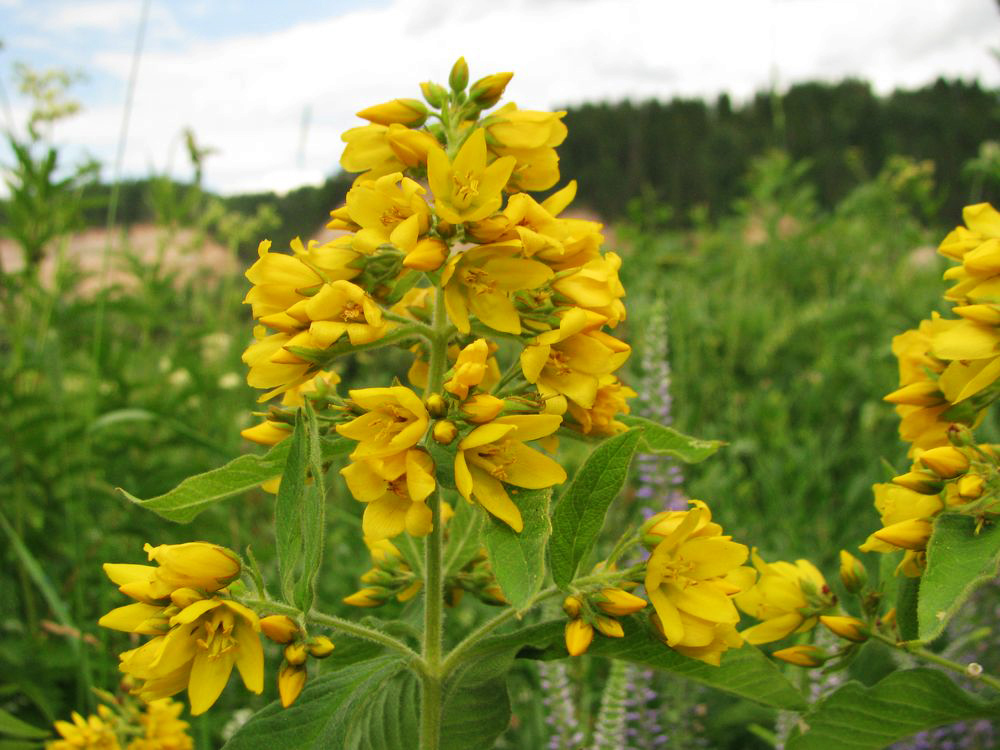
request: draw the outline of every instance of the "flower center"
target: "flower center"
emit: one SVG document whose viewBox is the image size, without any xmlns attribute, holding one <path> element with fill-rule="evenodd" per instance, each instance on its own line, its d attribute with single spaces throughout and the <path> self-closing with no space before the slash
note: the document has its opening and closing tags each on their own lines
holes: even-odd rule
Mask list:
<svg viewBox="0 0 1000 750">
<path fill-rule="evenodd" d="M 467 206 L 479 193 L 479 180 L 470 172 L 463 175 L 453 174 L 454 192 L 454 196 L 457 201 Z"/>
<path fill-rule="evenodd" d="M 348 302 L 344 307 L 340 314 L 340 319 L 344 322 L 354 322 L 360 319 L 364 320 L 364 314 L 363 307 L 357 303 L 353 302 Z"/>
<path fill-rule="evenodd" d="M 211 616 L 202 623 L 205 630 L 205 636 L 197 640 L 198 646 L 207 651 L 209 660 L 216 660 L 237 646 L 237 641 L 232 635 L 235 623 L 233 614 L 226 606 L 220 606 L 212 610 Z"/>
<path fill-rule="evenodd" d="M 463 271 L 462 278 L 464 285 L 477 295 L 493 292 L 496 286 L 496 281 L 490 278 L 489 274 L 484 270 L 480 268 L 470 268 Z"/>
</svg>

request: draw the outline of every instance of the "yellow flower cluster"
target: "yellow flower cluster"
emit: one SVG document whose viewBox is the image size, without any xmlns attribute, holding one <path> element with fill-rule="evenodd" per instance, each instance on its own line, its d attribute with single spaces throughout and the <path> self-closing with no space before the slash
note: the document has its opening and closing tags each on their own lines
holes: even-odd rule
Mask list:
<svg viewBox="0 0 1000 750">
<path fill-rule="evenodd" d="M 46 743 L 46 750 L 191 750 L 195 747 L 187 732 L 189 724 L 179 718 L 183 708 L 183 704 L 165 698 L 149 702 L 141 707 L 128 703 L 116 705 L 114 710 L 103 704 L 98 706 L 97 714 L 85 718 L 76 712 L 72 712 L 72 721 L 57 720 L 54 727 L 60 738 Z"/>
<path fill-rule="evenodd" d="M 874 485 L 875 503 L 884 527 L 870 536 L 861 550 L 884 552 L 906 550 L 898 572 L 919 577 L 924 567 L 926 545 L 931 535 L 933 518 L 946 508 L 983 518 L 996 510 L 991 480 L 998 472 L 998 461 L 989 446 L 974 447 L 970 431 L 981 422 L 987 408 L 1000 394 L 1000 278 L 1000 213 L 986 203 L 967 206 L 963 213 L 965 225 L 956 228 L 943 239 L 938 252 L 960 264 L 947 270 L 944 279 L 955 282 L 944 295 L 958 318 L 944 318 L 935 313 L 916 328 L 894 337 L 893 352 L 899 361 L 900 387 L 884 398 L 895 405 L 901 419 L 900 436 L 910 444 L 909 456 L 915 461 L 911 470 L 887 483 Z"/>
<path fill-rule="evenodd" d="M 240 575 L 241 565 L 235 554 L 222 547 L 202 541 L 176 545 L 145 546 L 149 559 L 159 565 L 105 564 L 104 571 L 121 592 L 134 599 L 135 603 L 116 608 L 101 618 L 98 624 L 112 629 L 154 637 L 145 644 L 120 654 L 120 670 L 140 683 L 134 691 L 146 702 L 171 696 L 187 688 L 192 714 L 201 714 L 214 703 L 227 683 L 233 667 L 237 668 L 247 688 L 256 694 L 263 690 L 263 652 L 259 636 L 259 619 L 253 611 L 228 597 L 226 586 Z"/>
</svg>

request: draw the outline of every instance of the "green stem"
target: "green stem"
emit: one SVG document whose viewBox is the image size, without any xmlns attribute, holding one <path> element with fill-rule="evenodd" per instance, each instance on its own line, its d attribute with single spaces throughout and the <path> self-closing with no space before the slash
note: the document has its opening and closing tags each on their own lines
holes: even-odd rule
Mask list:
<svg viewBox="0 0 1000 750">
<path fill-rule="evenodd" d="M 902 650 L 920 659 L 937 665 L 962 675 L 967 678 L 986 684 L 995 690 L 1000 691 L 1000 679 L 981 673 L 977 675 L 970 672 L 967 664 L 963 664 L 946 658 L 924 648 L 917 642 L 898 641 L 873 631 L 871 637 L 894 648 Z"/>
<path fill-rule="evenodd" d="M 440 509 L 440 493 L 436 490 L 428 499 L 432 514 L 432 530 L 425 541 L 423 662 L 425 669 L 422 677 L 420 750 L 437 750 L 440 746 L 440 732 L 443 709 L 443 685 L 444 673 L 442 669 L 443 627 L 443 573 L 442 546 L 443 526 Z M 445 308 L 443 290 L 436 289 L 432 322 L 433 332 L 428 371 L 428 379 L 425 397 L 442 391 L 447 359 L 447 345 L 449 325 Z"/>
<path fill-rule="evenodd" d="M 414 665 L 420 668 L 421 662 L 419 655 L 405 643 L 387 634 L 329 614 L 313 610 L 304 616 L 307 622 L 330 627 L 348 634 L 383 645 L 409 658 Z M 303 613 L 295 607 L 264 599 L 242 597 L 239 602 L 261 613 L 286 615 L 295 619 L 302 617 Z"/>
</svg>

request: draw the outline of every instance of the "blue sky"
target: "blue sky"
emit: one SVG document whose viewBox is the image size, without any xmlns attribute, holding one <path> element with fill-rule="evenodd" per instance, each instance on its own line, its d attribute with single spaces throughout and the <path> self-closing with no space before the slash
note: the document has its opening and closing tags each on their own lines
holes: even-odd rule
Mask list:
<svg viewBox="0 0 1000 750">
<path fill-rule="evenodd" d="M 279 2 L 223 0 L 152 0 L 125 157 L 126 174 L 170 173 L 185 177 L 179 134 L 190 126 L 202 143 L 219 149 L 205 169 L 208 186 L 226 192 L 273 189 L 281 191 L 322 179 L 337 168 L 343 130 L 361 123 L 352 115 L 360 108 L 398 96 L 419 96 L 418 82 L 444 79 L 454 58 L 464 53 L 475 77 L 508 69 L 517 75 L 507 91 L 520 107 L 541 109 L 586 101 L 717 95 L 725 90 L 739 100 L 773 83 L 783 88 L 799 80 L 863 77 L 881 91 L 923 85 L 940 76 L 978 80 L 1000 88 L 1000 65 L 989 49 L 1000 45 L 1000 15 L 994 0 L 567 0 L 389 0 L 380 2 L 283 0 Z M 27 110 L 12 87 L 12 62 L 80 71 L 87 77 L 73 88 L 84 111 L 58 126 L 52 136 L 73 154 L 91 153 L 107 165 L 113 162 L 142 0 L 0 0 L 0 79 L 19 123 Z"/>
</svg>

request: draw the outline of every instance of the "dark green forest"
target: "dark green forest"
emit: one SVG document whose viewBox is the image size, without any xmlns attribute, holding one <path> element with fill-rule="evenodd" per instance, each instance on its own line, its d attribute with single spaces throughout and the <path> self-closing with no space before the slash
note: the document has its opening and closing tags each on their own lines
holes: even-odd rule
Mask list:
<svg viewBox="0 0 1000 750">
<path fill-rule="evenodd" d="M 726 215 L 745 193 L 744 177 L 754 157 L 778 148 L 804 164 L 806 180 L 814 186 L 821 207 L 830 207 L 875 174 L 896 154 L 933 162 L 935 191 L 920 198 L 919 210 L 930 221 L 953 223 L 963 204 L 1000 197 L 1000 185 L 962 166 L 976 157 L 983 142 L 1000 138 L 1000 93 L 975 83 L 940 80 L 926 87 L 878 96 L 865 81 L 796 84 L 783 94 L 761 93 L 745 103 L 735 104 L 724 94 L 711 103 L 700 99 L 587 104 L 566 109 L 569 136 L 560 149 L 562 174 L 579 182 L 577 206 L 589 208 L 607 220 L 621 219 L 633 199 L 669 207 L 671 226 L 688 226 L 693 208 L 714 218 Z M 281 221 L 272 238 L 280 244 L 292 238 L 295 228 L 322 225 L 330 209 L 342 202 L 352 177 L 336 171 L 320 187 L 302 187 L 283 195 L 260 193 L 226 197 L 227 208 L 249 214 L 270 203 Z M 118 214 L 125 224 L 152 219 L 154 211 L 148 199 L 150 179 L 122 183 Z M 109 185 L 95 186 L 86 208 L 87 224 L 104 223 Z"/>
</svg>

